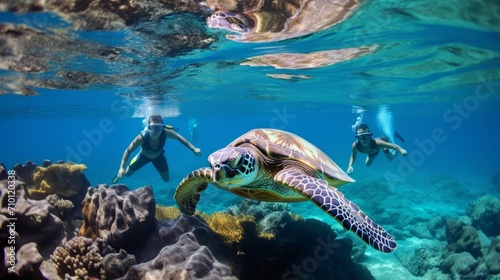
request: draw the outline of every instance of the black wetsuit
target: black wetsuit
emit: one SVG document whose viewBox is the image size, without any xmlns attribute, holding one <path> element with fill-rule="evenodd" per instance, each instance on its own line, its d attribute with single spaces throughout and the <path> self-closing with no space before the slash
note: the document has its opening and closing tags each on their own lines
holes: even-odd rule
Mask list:
<svg viewBox="0 0 500 280">
<path fill-rule="evenodd" d="M 159 144 L 157 149 L 153 149 L 150 145 L 150 140 L 149 142 L 150 134 L 149 130 L 145 130 L 141 132 L 143 140 L 141 147 L 142 150 L 130 162 L 129 167 L 131 170 L 136 171 L 142 167 L 147 163 L 152 162 L 156 169 L 160 172 L 164 172 L 168 171 L 168 166 L 166 158 L 164 152 L 163 148 L 165 144 L 166 140 L 166 131 L 163 130 L 159 137 Z M 154 154 L 160 152 L 160 153 L 155 159 L 151 159 L 143 155 L 142 151 L 143 150 L 149 154 Z"/>
<path fill-rule="evenodd" d="M 380 150 L 377 145 L 375 139 L 371 138 L 373 139 L 370 139 L 370 143 L 371 149 L 369 153 L 367 153 L 369 158 L 371 158 L 377 156 Z M 361 145 L 357 139 L 355 145 L 359 152 L 363 153 L 365 152 L 361 152 Z"/>
</svg>

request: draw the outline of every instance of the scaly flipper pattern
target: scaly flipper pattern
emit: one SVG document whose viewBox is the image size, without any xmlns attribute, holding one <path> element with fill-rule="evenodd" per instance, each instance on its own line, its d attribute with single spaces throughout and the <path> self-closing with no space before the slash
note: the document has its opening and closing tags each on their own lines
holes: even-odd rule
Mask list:
<svg viewBox="0 0 500 280">
<path fill-rule="evenodd" d="M 181 212 L 188 215 L 193 215 L 196 209 L 196 206 L 200 198 L 200 193 L 207 188 L 208 184 L 212 182 L 212 170 L 208 168 L 201 168 L 192 172 L 183 179 L 178 186 L 175 193 L 174 197 Z"/>
<path fill-rule="evenodd" d="M 350 230 L 354 232 L 368 244 L 379 251 L 386 252 L 392 252 L 398 247 L 393 237 L 383 228 L 374 222 L 355 204 L 344 197 L 344 195 L 332 187 L 324 180 L 315 178 L 307 175 L 297 170 L 289 170 L 285 169 L 277 173 L 274 178 L 276 182 L 285 186 L 292 188 L 297 192 L 307 197 L 318 206 L 341 223 L 346 230 Z"/>
</svg>

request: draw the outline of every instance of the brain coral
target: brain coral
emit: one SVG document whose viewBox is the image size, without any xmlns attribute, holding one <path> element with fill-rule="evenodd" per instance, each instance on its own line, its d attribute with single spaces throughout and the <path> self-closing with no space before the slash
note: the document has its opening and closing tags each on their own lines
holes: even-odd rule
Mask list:
<svg viewBox="0 0 500 280">
<path fill-rule="evenodd" d="M 155 220 L 155 202 L 151 186 L 147 186 L 131 191 L 125 185 L 113 185 L 109 187 L 105 185 L 100 185 L 95 188 L 88 188 L 86 196 L 82 203 L 83 207 L 82 211 L 84 222 L 80 229 L 80 235 L 92 238 L 100 238 L 107 239 L 110 244 L 116 248 L 121 248 L 130 244 L 130 240 L 141 236 L 149 231 Z"/>
<path fill-rule="evenodd" d="M 181 235 L 177 243 L 165 246 L 160 252 L 156 258 L 148 262 L 132 266 L 124 277 L 119 279 L 125 280 L 130 279 L 215 279 L 234 280 L 238 279 L 234 276 L 230 267 L 221 263 L 214 257 L 209 249 L 205 246 L 200 245 L 192 232 Z"/>
</svg>

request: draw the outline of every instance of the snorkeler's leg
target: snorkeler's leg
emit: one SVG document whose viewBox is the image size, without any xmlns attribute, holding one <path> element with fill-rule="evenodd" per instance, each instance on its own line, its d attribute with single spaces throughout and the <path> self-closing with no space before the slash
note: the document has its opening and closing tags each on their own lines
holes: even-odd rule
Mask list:
<svg viewBox="0 0 500 280">
<path fill-rule="evenodd" d="M 374 157 L 367 157 L 365 162 L 366 166 L 370 166 L 373 162 L 376 156 L 372 156 Z"/>
<path fill-rule="evenodd" d="M 163 153 L 152 161 L 153 164 L 159 173 L 161 177 L 164 182 L 168 182 L 169 180 L 169 170 L 168 165 L 164 152 Z"/>
<path fill-rule="evenodd" d="M 405 142 L 405 141 L 401 135 L 396 131 L 394 131 L 394 137 L 399 139 L 400 141 Z"/>
<path fill-rule="evenodd" d="M 124 175 L 128 177 L 129 176 L 130 176 L 134 173 L 141 168 L 150 161 L 150 160 L 143 156 L 142 155 L 141 153 L 138 153 L 130 162 L 125 171 Z"/>
<path fill-rule="evenodd" d="M 393 159 L 397 154 L 397 152 L 395 150 L 391 149 L 384 149 L 384 153 L 388 160 L 390 161 L 394 160 Z"/>
</svg>

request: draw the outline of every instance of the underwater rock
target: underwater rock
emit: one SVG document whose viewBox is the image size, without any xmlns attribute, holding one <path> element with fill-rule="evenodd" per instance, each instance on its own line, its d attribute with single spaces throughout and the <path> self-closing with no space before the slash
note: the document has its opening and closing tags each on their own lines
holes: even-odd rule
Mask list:
<svg viewBox="0 0 500 280">
<path fill-rule="evenodd" d="M 494 239 L 491 243 L 488 251 L 484 258 L 484 261 L 487 267 L 489 272 L 492 274 L 500 274 L 500 237 L 498 237 Z"/>
<path fill-rule="evenodd" d="M 422 276 L 426 275 L 430 271 L 441 266 L 443 261 L 442 259 L 442 255 L 446 248 L 446 244 L 443 242 L 427 241 L 426 244 L 415 249 L 410 247 L 400 251 L 395 252 L 396 256 L 403 266 L 407 268 L 409 272 L 416 276 Z"/>
<path fill-rule="evenodd" d="M 115 279 L 124 276 L 130 267 L 136 264 L 136 259 L 134 255 L 128 254 L 125 250 L 121 249 L 119 253 L 110 253 L 104 256 L 103 261 L 103 268 L 106 273 L 107 278 L 111 279 Z"/>
<path fill-rule="evenodd" d="M 149 232 L 155 221 L 155 202 L 151 186 L 145 186 L 135 190 L 131 191 L 124 185 L 117 184 L 109 187 L 106 185 L 99 185 L 95 188 L 92 187 L 88 188 L 86 196 L 82 204 L 82 214 L 84 218 L 84 222 L 80 230 L 80 235 L 94 239 L 98 237 L 105 239 L 115 248 L 122 248 L 133 245 L 128 241 L 142 236 Z"/>
<path fill-rule="evenodd" d="M 445 218 L 441 216 L 438 215 L 430 219 L 427 223 L 427 227 L 431 235 L 435 238 L 439 240 L 444 241 L 446 240 L 445 227 Z"/>
<path fill-rule="evenodd" d="M 29 194 L 35 199 L 42 199 L 51 194 L 56 194 L 65 198 L 69 198 L 77 194 L 81 188 L 85 185 L 86 179 L 82 172 L 88 167 L 82 164 L 74 164 L 64 163 L 62 164 L 53 164 L 47 167 L 42 167 L 38 166 L 33 177 L 33 188 L 29 189 Z"/>
<path fill-rule="evenodd" d="M 280 211 L 278 212 L 273 212 L 267 215 L 262 219 L 258 222 L 257 227 L 259 230 L 265 233 L 270 233 L 277 234 L 282 231 L 283 227 L 292 220 L 292 218 L 288 211 Z"/>
<path fill-rule="evenodd" d="M 247 199 L 243 199 L 238 205 L 233 205 L 223 211 L 236 216 L 241 215 L 246 216 L 250 216 L 254 217 L 257 222 L 264 218 L 266 216 L 274 212 L 279 211 L 289 211 L 290 207 L 288 203 L 270 202 L 266 202 L 254 200 Z"/>
<path fill-rule="evenodd" d="M 341 279 L 349 274 L 349 279 L 375 279 L 364 265 L 353 262 L 352 257 L 353 242 L 349 239 L 336 239 L 337 235 L 329 225 L 314 219 L 292 220 L 284 226 L 274 239 L 259 238 L 256 229 L 246 228 L 245 235 L 238 248 L 238 257 L 242 265 L 240 273 L 243 279 L 302 279 L 306 276 L 310 279 Z"/>
<path fill-rule="evenodd" d="M 215 233 L 200 216 L 189 216 L 182 214 L 177 218 L 172 220 L 162 220 L 156 222 L 156 227 L 152 233 L 146 234 L 141 238 L 135 239 L 135 246 L 128 251 L 136 256 L 138 263 L 149 261 L 157 256 L 162 248 L 176 243 L 182 235 L 189 232 L 193 234 L 200 245 L 207 247 L 219 262 L 224 263 L 229 263 L 230 253 L 221 236 Z"/>
<path fill-rule="evenodd" d="M 106 279 L 106 273 L 103 266 L 103 256 L 104 256 L 110 253 L 115 253 L 115 250 L 107 244 L 105 240 L 98 239 L 95 241 L 89 238 L 79 236 L 72 239 L 60 246 L 56 248 L 51 257 L 51 259 L 54 263 L 60 276 L 64 277 L 65 273 L 71 276 L 77 276 L 77 279 L 88 279 L 88 277 L 96 277 L 100 279 Z"/>
<path fill-rule="evenodd" d="M 462 277 L 474 271 L 478 265 L 478 263 L 474 257 L 470 253 L 466 252 L 460 252 L 462 253 L 453 254 L 449 255 L 444 261 L 442 265 L 442 269 L 446 272 L 451 273 L 453 279 L 462 279 Z"/>
<path fill-rule="evenodd" d="M 56 246 L 68 238 L 72 238 L 72 233 L 66 232 L 63 222 L 55 215 L 56 209 L 44 200 L 36 200 L 28 199 L 25 192 L 26 186 L 23 182 L 15 180 L 15 207 L 8 208 L 9 194 L 7 181 L 0 181 L 0 216 L 7 217 L 17 217 L 15 231 L 17 233 L 16 244 L 18 248 L 24 244 L 34 242 L 38 244 L 40 251 L 44 257 L 47 250 L 51 252 Z M 7 223 L 0 223 L 0 233 L 7 233 Z"/>
<path fill-rule="evenodd" d="M 477 228 L 482 230 L 486 235 L 491 237 L 495 237 L 500 234 L 500 202 L 497 198 L 490 195 L 485 195 L 471 202 L 467 207 L 466 214 L 470 217 L 472 221 L 472 225 Z"/>
<path fill-rule="evenodd" d="M 46 279 L 40 270 L 40 267 L 43 261 L 43 258 L 38 251 L 37 244 L 33 242 L 30 242 L 20 247 L 15 256 L 14 265 L 15 266 L 11 266 L 10 263 L 9 258 L 5 258 L 6 263 L 15 270 L 10 271 L 4 270 L 5 266 L 1 265 L 0 274 L 1 279 L 30 279 L 39 280 Z M 6 247 L 3 252 L 6 257 L 10 253 L 10 249 Z"/>
<path fill-rule="evenodd" d="M 449 219 L 446 223 L 446 237 L 448 244 L 448 251 L 457 253 L 466 252 L 477 258 L 481 255 L 481 246 L 479 236 L 477 230 L 461 221 L 453 219 Z"/>
<path fill-rule="evenodd" d="M 3 163 L 0 162 L 0 180 L 4 180 L 8 179 L 8 174 Z"/>
<path fill-rule="evenodd" d="M 33 176 L 35 173 L 37 165 L 33 162 L 28 160 L 24 165 L 20 164 L 15 165 L 13 169 L 16 173 L 17 179 L 24 182 L 28 187 L 32 187 L 34 185 Z"/>
<path fill-rule="evenodd" d="M 234 280 L 239 279 L 234 276 L 230 267 L 221 263 L 214 257 L 209 249 L 205 246 L 200 245 L 193 233 L 188 232 L 180 236 L 177 242 L 171 245 L 165 246 L 160 252 L 156 258 L 148 262 L 135 265 L 130 268 L 125 276 L 119 279 L 175 279 L 221 279 Z"/>
<path fill-rule="evenodd" d="M 412 235 L 420 239 L 433 239 L 433 236 L 432 236 L 426 223 L 412 223 L 404 227 L 405 231 L 406 230 Z"/>
</svg>

